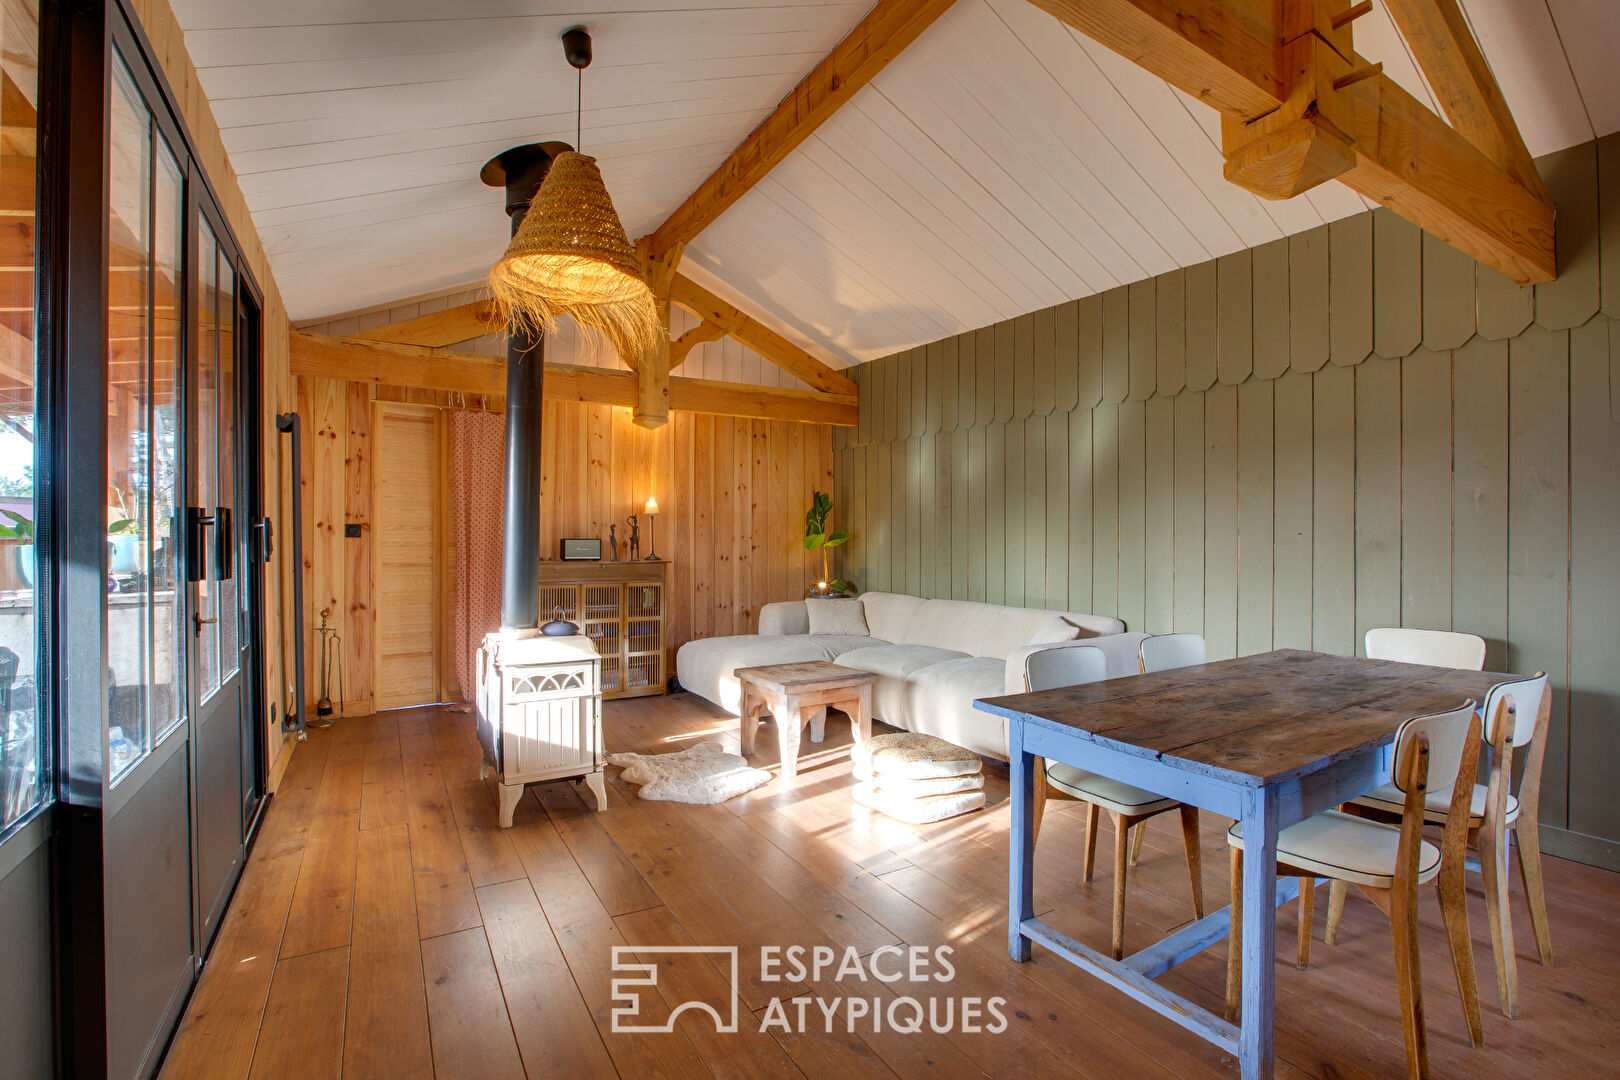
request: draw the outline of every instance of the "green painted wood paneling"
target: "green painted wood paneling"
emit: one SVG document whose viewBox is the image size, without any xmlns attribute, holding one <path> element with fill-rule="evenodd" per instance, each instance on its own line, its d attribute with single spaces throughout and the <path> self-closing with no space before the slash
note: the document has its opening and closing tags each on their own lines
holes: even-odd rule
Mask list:
<svg viewBox="0 0 1620 1080">
<path fill-rule="evenodd" d="M 1570 759 L 1568 738 L 1569 526 L 1569 332 L 1551 331 L 1533 325 L 1509 345 L 1509 519 L 1511 526 L 1508 572 L 1509 616 L 1507 660 L 1510 670 L 1547 670 L 1557 687 L 1544 771 L 1551 784 L 1544 787 L 1542 822 L 1569 828 L 1567 786 Z"/>
<path fill-rule="evenodd" d="M 1145 408 L 1142 401 L 1129 400 L 1120 406 L 1118 417 L 1118 615 L 1132 628 L 1146 630 L 1146 448 Z"/>
<path fill-rule="evenodd" d="M 1237 388 L 1217 383 L 1205 396 L 1205 599 L 1204 632 L 1211 660 L 1237 656 L 1238 586 L 1238 426 Z"/>
<path fill-rule="evenodd" d="M 1069 598 L 1069 554 L 1068 531 L 1070 526 L 1069 503 L 1069 432 L 1070 420 L 1067 413 L 1055 411 L 1045 418 L 1044 447 L 1045 491 L 1044 495 L 1046 606 L 1057 609 L 1067 609 Z"/>
<path fill-rule="evenodd" d="M 909 547 L 908 523 L 912 519 L 907 439 L 899 439 L 892 444 L 889 458 L 891 505 L 895 526 L 891 529 L 889 578 L 892 591 L 907 592 L 907 554 Z"/>
<path fill-rule="evenodd" d="M 917 514 L 915 544 L 918 550 L 918 595 L 933 597 L 941 595 L 936 586 L 935 573 L 936 561 L 936 514 L 938 503 L 936 484 L 937 468 L 935 458 L 934 435 L 926 433 L 914 441 L 917 445 L 917 458 L 912 487 L 916 495 Z"/>
<path fill-rule="evenodd" d="M 1238 386 L 1238 542 L 1237 645 L 1240 656 L 1265 651 L 1273 647 L 1274 550 L 1273 545 L 1274 496 L 1274 382 L 1251 380 Z"/>
<path fill-rule="evenodd" d="M 967 429 L 975 425 L 978 393 L 977 353 L 977 333 L 970 332 L 953 338 L 957 348 L 957 367 L 958 379 L 956 428 Z"/>
<path fill-rule="evenodd" d="M 1273 639 L 1275 647 L 1310 649 L 1313 635 L 1314 456 L 1313 379 L 1304 372 L 1289 372 L 1274 382 L 1274 493 Z"/>
<path fill-rule="evenodd" d="M 1422 232 L 1418 227 L 1385 208 L 1373 212 L 1374 259 L 1373 352 L 1385 358 L 1403 358 L 1420 344 L 1422 337 Z"/>
<path fill-rule="evenodd" d="M 1234 385 L 1247 380 L 1253 371 L 1253 273 L 1251 252 L 1245 250 L 1220 257 L 1217 261 L 1217 319 L 1218 375 L 1220 383 Z"/>
<path fill-rule="evenodd" d="M 1034 367 L 1035 363 L 1035 347 L 1034 318 L 1032 314 L 1025 314 L 1012 321 L 1014 349 L 1013 356 L 1014 391 L 1013 416 L 1020 419 L 1026 418 L 1033 413 L 1036 388 Z"/>
<path fill-rule="evenodd" d="M 1368 628 L 1399 625 L 1401 612 L 1400 561 L 1400 492 L 1397 480 L 1401 473 L 1400 361 L 1373 357 L 1355 370 L 1356 452 L 1355 526 L 1356 652 L 1363 655 L 1365 634 Z"/>
<path fill-rule="evenodd" d="M 1316 372 L 1327 363 L 1330 349 L 1329 325 L 1330 247 L 1329 227 L 1323 226 L 1289 238 L 1289 363 L 1295 371 Z"/>
<path fill-rule="evenodd" d="M 1329 317 L 1330 359 L 1335 365 L 1350 366 L 1360 364 L 1372 351 L 1373 264 L 1372 214 L 1363 214 L 1334 222 L 1329 226 L 1330 246 L 1330 313 Z"/>
<path fill-rule="evenodd" d="M 944 431 L 933 437 L 935 507 L 933 527 L 934 531 L 935 561 L 933 596 L 952 597 L 952 562 L 951 535 L 955 495 L 953 475 L 952 431 Z"/>
<path fill-rule="evenodd" d="M 1423 233 L 1423 343 L 1426 348 L 1437 351 L 1458 348 L 1474 335 L 1476 327 L 1475 270 L 1477 264 L 1473 259 L 1428 233 Z"/>
<path fill-rule="evenodd" d="M 1129 326 L 1129 375 L 1128 398 L 1138 401 L 1145 400 L 1154 393 L 1157 375 L 1157 343 L 1156 339 L 1157 317 L 1157 288 L 1154 278 L 1132 283 L 1128 288 Z"/>
<path fill-rule="evenodd" d="M 1102 400 L 1103 308 L 1101 296 L 1091 296 L 1078 301 L 1076 306 L 1077 380 L 1077 405 L 1082 408 L 1092 408 Z"/>
<path fill-rule="evenodd" d="M 872 440 L 872 420 L 873 406 L 877 396 L 872 384 L 872 374 L 876 367 L 875 363 L 857 365 L 846 372 L 856 385 L 858 398 L 856 440 L 857 444 L 866 444 Z"/>
<path fill-rule="evenodd" d="M 1145 559 L 1145 627 L 1148 632 L 1158 634 L 1171 632 L 1174 626 L 1175 458 L 1175 406 L 1172 397 L 1157 396 L 1145 403 L 1145 538 L 1143 548 Z"/>
<path fill-rule="evenodd" d="M 1129 393 L 1130 367 L 1130 330 L 1129 291 L 1125 288 L 1117 288 L 1102 294 L 1102 380 L 1101 389 L 1103 401 L 1113 404 L 1125 400 Z"/>
<path fill-rule="evenodd" d="M 1216 381 L 1218 365 L 1217 265 L 1212 261 L 1189 268 L 1185 275 L 1186 317 L 1186 388 L 1195 391 L 1205 391 Z"/>
<path fill-rule="evenodd" d="M 1620 582 L 1620 496 L 1615 489 L 1615 465 L 1620 462 L 1620 427 L 1611 416 L 1607 403 L 1612 325 L 1602 317 L 1570 333 L 1571 547 L 1570 678 L 1571 694 L 1569 744 L 1580 752 L 1570 754 L 1568 823 L 1572 830 L 1600 837 L 1620 837 L 1620 805 L 1614 798 L 1615 765 L 1620 759 L 1620 667 L 1615 664 L 1616 643 L 1620 641 L 1620 603 L 1616 602 L 1614 583 Z M 1603 583 L 1603 587 L 1585 587 L 1583 583 Z"/>
<path fill-rule="evenodd" d="M 930 393 L 929 388 L 929 369 L 928 348 L 920 347 L 910 353 L 910 369 L 911 387 L 905 403 L 909 406 L 910 418 L 906 430 L 907 437 L 916 437 L 928 430 Z"/>
<path fill-rule="evenodd" d="M 1557 279 L 1535 286 L 1537 323 L 1549 329 L 1565 329 L 1583 325 L 1600 307 L 1599 209 L 1597 183 L 1598 145 L 1592 141 L 1542 157 L 1537 163 L 1557 208 L 1556 225 Z"/>
<path fill-rule="evenodd" d="M 1490 267 L 1478 266 L 1476 270 L 1476 287 L 1477 333 L 1491 340 L 1506 340 L 1520 334 L 1534 320 L 1535 304 L 1535 291 L 1533 287 L 1520 287 Z"/>
<path fill-rule="evenodd" d="M 1252 249 L 1253 277 L 1252 297 L 1253 311 L 1253 369 L 1255 377 L 1274 380 L 1289 368 L 1290 324 L 1290 294 L 1289 239 L 1283 238 Z"/>
<path fill-rule="evenodd" d="M 1105 403 L 1092 411 L 1092 506 L 1093 612 L 1120 617 L 1119 559 L 1119 406 Z"/>
<path fill-rule="evenodd" d="M 985 427 L 995 421 L 996 383 L 996 344 L 994 327 L 984 327 L 974 333 L 978 370 L 975 424 Z"/>
<path fill-rule="evenodd" d="M 968 511 L 967 532 L 968 540 L 967 595 L 970 600 L 984 602 L 988 596 L 987 573 L 988 560 L 989 482 L 989 430 L 981 426 L 970 429 L 968 433 Z"/>
<path fill-rule="evenodd" d="M 905 403 L 901 386 L 909 387 L 909 383 L 902 384 L 900 380 L 903 362 L 908 354 L 901 353 L 887 359 L 881 376 L 886 397 L 883 413 L 883 426 L 878 438 L 889 443 L 903 436 L 900 415 Z"/>
<path fill-rule="evenodd" d="M 1487 640 L 1487 670 L 1505 670 L 1505 640 L 1507 632 L 1507 548 L 1509 529 L 1507 516 L 1508 344 L 1477 336 L 1453 355 L 1454 381 L 1453 481 L 1452 486 L 1453 563 L 1452 628 L 1479 635 Z"/>
<path fill-rule="evenodd" d="M 1006 557 L 1007 521 L 1006 495 L 1007 485 L 1007 424 L 997 424 L 985 430 L 985 490 L 984 601 L 991 603 L 1006 603 L 1007 561 Z"/>
<path fill-rule="evenodd" d="M 970 477 L 969 454 L 970 436 L 965 429 L 949 433 L 951 461 L 950 568 L 951 595 L 953 599 L 965 600 L 969 598 L 969 570 L 971 563 L 969 544 L 971 506 L 969 493 Z M 977 520 L 982 527 L 982 513 Z"/>
<path fill-rule="evenodd" d="M 1357 652 L 1355 613 L 1355 490 L 1356 460 L 1355 372 L 1349 368 L 1328 364 L 1313 377 L 1314 417 L 1312 588 L 1312 648 L 1340 655 L 1353 655 Z"/>
<path fill-rule="evenodd" d="M 1046 517 L 1048 510 L 1045 500 L 1046 486 L 1046 463 L 1045 416 L 1035 415 L 1024 423 L 1023 482 L 1019 496 L 1024 515 L 1023 528 L 1024 550 L 1024 594 L 1026 606 L 1046 607 Z"/>
<path fill-rule="evenodd" d="M 1093 612 L 1093 500 L 1092 409 L 1078 407 L 1068 415 L 1069 492 L 1068 497 L 1068 611 Z"/>
<path fill-rule="evenodd" d="M 952 337 L 941 342 L 941 358 L 939 368 L 939 380 L 941 404 L 941 419 L 935 430 L 948 432 L 956 428 L 958 421 L 959 372 L 958 367 L 960 338 Z"/>
<path fill-rule="evenodd" d="M 1205 405 L 1203 393 L 1187 392 L 1174 397 L 1174 447 L 1173 596 L 1172 632 L 1203 633 L 1205 604 L 1204 431 Z"/>
<path fill-rule="evenodd" d="M 922 525 L 921 502 L 923 494 L 923 477 L 921 436 L 912 436 L 906 440 L 904 452 L 905 482 L 905 496 L 904 563 L 905 571 L 903 591 L 913 595 L 925 595 L 922 580 Z"/>
<path fill-rule="evenodd" d="M 1025 581 L 1024 572 L 1025 550 L 1024 534 L 1027 510 L 1023 503 L 1026 446 L 1025 441 L 1026 420 L 1015 419 L 1004 426 L 1005 444 L 1004 464 L 1005 526 L 1003 564 L 1005 581 L 1002 601 L 1011 606 L 1025 606 Z"/>
<path fill-rule="evenodd" d="M 994 356 L 1002 359 L 998 365 L 995 382 L 994 417 L 996 422 L 1004 423 L 1016 416 L 1016 397 L 1017 375 L 1015 326 L 1013 321 L 1005 321 L 995 325 L 993 329 Z M 1009 357 L 1014 359 L 1011 364 L 1005 360 Z"/>
<path fill-rule="evenodd" d="M 1054 387 L 1053 408 L 1055 412 L 1065 414 L 1077 405 L 1079 390 L 1079 351 L 1078 302 L 1072 301 L 1054 308 Z"/>
<path fill-rule="evenodd" d="M 944 414 L 944 340 L 931 343 L 926 347 L 926 379 L 925 383 L 926 401 L 926 420 L 923 430 L 930 433 L 942 430 Z"/>
<path fill-rule="evenodd" d="M 1033 351 L 1032 415 L 1043 416 L 1051 412 L 1054 407 L 1056 388 L 1055 363 L 1057 308 L 1046 308 L 1033 313 Z"/>
<path fill-rule="evenodd" d="M 1452 609 L 1451 373 L 1449 352 L 1437 353 L 1422 347 L 1402 361 L 1401 458 L 1402 541 L 1401 550 L 1401 625 L 1446 630 L 1451 629 Z"/>
<path fill-rule="evenodd" d="M 1156 393 L 1167 396 L 1177 395 L 1186 384 L 1186 328 L 1185 272 L 1177 269 L 1155 278 L 1157 323 L 1156 332 L 1157 370 L 1155 384 Z"/>
<path fill-rule="evenodd" d="M 890 532 L 896 519 L 892 509 L 890 460 L 893 442 L 880 442 L 872 445 L 869 461 L 869 508 L 874 512 L 867 529 L 869 538 L 868 577 L 865 587 L 873 591 L 890 591 L 892 558 L 890 550 Z"/>
</svg>

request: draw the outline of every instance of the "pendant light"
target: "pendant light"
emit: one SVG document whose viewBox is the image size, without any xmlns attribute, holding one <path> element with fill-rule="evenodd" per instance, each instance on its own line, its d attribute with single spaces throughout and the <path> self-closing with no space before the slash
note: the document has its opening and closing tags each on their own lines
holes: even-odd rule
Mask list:
<svg viewBox="0 0 1620 1080">
<path fill-rule="evenodd" d="M 489 273 L 492 295 L 509 328 L 553 331 L 560 316 L 570 316 L 583 332 L 611 345 L 631 367 L 665 334 L 652 293 L 642 275 L 640 264 L 612 202 L 594 158 L 570 149 L 557 155 L 504 256 Z M 580 75 L 580 97 L 576 104 L 577 144 L 582 113 L 582 70 L 592 62 L 590 38 L 584 29 L 576 26 L 563 34 L 565 56 Z"/>
</svg>

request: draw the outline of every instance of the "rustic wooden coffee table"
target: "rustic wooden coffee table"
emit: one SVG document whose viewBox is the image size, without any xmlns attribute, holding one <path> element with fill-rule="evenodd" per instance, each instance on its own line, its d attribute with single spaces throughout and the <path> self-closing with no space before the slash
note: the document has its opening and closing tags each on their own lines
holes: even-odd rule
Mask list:
<svg viewBox="0 0 1620 1080">
<path fill-rule="evenodd" d="M 811 726 L 811 741 L 819 743 L 823 739 L 826 711 L 833 706 L 850 716 L 856 743 L 871 737 L 872 688 L 877 674 L 821 661 L 812 661 L 735 669 L 742 693 L 740 716 L 741 754 L 752 755 L 761 711 L 769 711 L 776 720 L 781 752 L 781 778 L 788 779 L 795 777 L 802 729 L 807 721 Z"/>
</svg>

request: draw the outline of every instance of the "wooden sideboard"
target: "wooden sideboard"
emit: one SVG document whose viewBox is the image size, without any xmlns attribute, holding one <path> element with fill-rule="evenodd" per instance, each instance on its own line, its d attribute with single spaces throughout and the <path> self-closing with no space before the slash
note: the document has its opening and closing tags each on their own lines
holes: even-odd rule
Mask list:
<svg viewBox="0 0 1620 1080">
<path fill-rule="evenodd" d="M 666 620 L 669 561 L 541 561 L 540 566 L 540 621 L 549 621 L 557 607 L 593 641 L 601 657 L 601 690 L 605 700 L 666 693 Z"/>
</svg>

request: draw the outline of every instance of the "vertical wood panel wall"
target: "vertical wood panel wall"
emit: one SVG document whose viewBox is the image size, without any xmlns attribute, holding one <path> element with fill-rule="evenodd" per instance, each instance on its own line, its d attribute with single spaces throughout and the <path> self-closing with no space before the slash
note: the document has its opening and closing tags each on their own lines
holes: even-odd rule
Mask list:
<svg viewBox="0 0 1620 1080">
<path fill-rule="evenodd" d="M 691 638 L 752 632 L 763 603 L 803 597 L 815 580 L 813 560 L 802 549 L 803 518 L 812 489 L 833 490 L 833 463 L 829 427 L 671 411 L 669 424 L 651 431 L 634 426 L 628 408 L 548 401 L 543 407 L 541 554 L 554 559 L 560 537 L 601 537 L 606 548 L 609 524 L 617 523 L 621 545 L 628 542 L 627 516 L 654 494 L 662 510 L 651 530 L 642 516 L 642 554 L 654 540 L 659 554 L 672 563 L 667 627 L 671 673 L 674 649 Z M 372 497 L 376 407 L 370 385 L 298 376 L 297 406 L 303 416 L 307 667 L 311 703 L 319 694 L 316 624 L 323 607 L 340 614 L 345 670 L 345 713 L 366 714 L 378 704 L 375 665 L 377 543 Z M 455 642 L 449 619 L 455 596 L 455 553 L 448 502 L 442 520 L 441 641 Z M 376 399 L 448 409 L 449 394 L 381 387 Z M 447 646 L 438 651 L 438 684 L 444 700 L 456 698 L 456 663 Z M 361 525 L 361 539 L 345 539 L 346 524 Z"/>
<path fill-rule="evenodd" d="M 1488 639 L 1491 668 L 1550 672 L 1557 686 L 1543 800 L 1550 849 L 1620 865 L 1620 806 L 1611 798 L 1620 740 L 1620 134 L 1540 161 L 1558 205 L 1559 280 L 1522 290 L 1384 210 L 854 368 L 862 399 L 859 427 L 832 433 L 842 524 L 853 531 L 842 571 L 866 589 L 1118 614 L 1134 630 L 1203 632 L 1217 658 L 1289 646 L 1352 654 L 1369 626 L 1402 625 L 1471 631 Z"/>
</svg>

